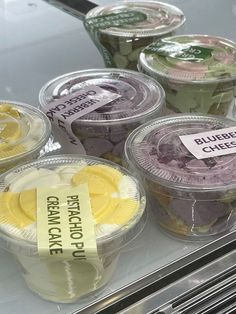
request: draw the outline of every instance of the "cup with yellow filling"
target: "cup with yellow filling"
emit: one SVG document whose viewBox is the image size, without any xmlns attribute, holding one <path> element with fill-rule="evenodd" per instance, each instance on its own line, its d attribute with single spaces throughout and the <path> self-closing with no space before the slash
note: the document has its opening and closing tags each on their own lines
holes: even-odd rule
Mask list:
<svg viewBox="0 0 236 314">
<path fill-rule="evenodd" d="M 0 245 L 5 249 L 12 252 L 21 265 L 24 277 L 29 288 L 45 299 L 56 302 L 70 303 L 100 290 L 109 280 L 114 272 L 121 248 L 137 236 L 144 226 L 146 198 L 142 187 L 138 181 L 125 169 L 113 163 L 95 157 L 66 155 L 42 158 L 42 159 L 16 167 L 0 177 L 1 186 L 0 199 Z"/>
<path fill-rule="evenodd" d="M 29 105 L 21 103 L 0 100 L 0 174 L 8 169 L 13 167 L 20 163 L 32 160 L 38 156 L 40 151 L 48 140 L 50 135 L 51 129 L 50 123 L 47 117 L 39 110 Z"/>
</svg>

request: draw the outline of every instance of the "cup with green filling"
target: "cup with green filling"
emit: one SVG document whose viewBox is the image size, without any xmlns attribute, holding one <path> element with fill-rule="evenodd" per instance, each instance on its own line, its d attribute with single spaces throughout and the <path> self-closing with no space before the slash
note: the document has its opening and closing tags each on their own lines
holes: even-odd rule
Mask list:
<svg viewBox="0 0 236 314">
<path fill-rule="evenodd" d="M 184 24 L 185 20 L 183 12 L 175 6 L 155 1 L 126 1 L 107 5 L 96 7 L 88 12 L 84 21 L 84 25 L 89 34 L 101 53 L 103 57 L 106 67 L 116 67 L 137 70 L 137 62 L 139 54 L 143 48 L 155 40 L 173 34 Z"/>
<path fill-rule="evenodd" d="M 185 35 L 183 36 L 174 36 L 159 40 L 146 47 L 140 55 L 139 62 L 139 70 L 150 75 L 160 82 L 166 92 L 167 106 L 171 112 L 180 113 L 194 112 L 205 113 L 227 116 L 232 114 L 234 103 L 234 92 L 236 76 L 236 43 L 224 38 L 205 35 Z"/>
</svg>

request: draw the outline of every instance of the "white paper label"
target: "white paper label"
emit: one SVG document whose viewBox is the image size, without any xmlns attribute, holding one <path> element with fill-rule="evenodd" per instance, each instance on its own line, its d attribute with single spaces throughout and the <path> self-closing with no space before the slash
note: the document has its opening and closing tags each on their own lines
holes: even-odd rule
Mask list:
<svg viewBox="0 0 236 314">
<path fill-rule="evenodd" d="M 236 127 L 228 127 L 230 128 L 225 128 L 217 130 L 198 133 L 196 134 L 185 135 L 179 136 L 181 141 L 190 152 L 198 159 L 203 159 L 211 157 L 221 156 L 236 153 Z"/>
<path fill-rule="evenodd" d="M 101 88 L 97 86 L 92 85 L 83 88 L 83 89 L 68 95 L 64 97 L 57 100 L 52 101 L 44 110 L 47 116 L 53 125 L 54 127 L 58 128 L 63 131 L 66 136 L 68 143 L 69 143 L 78 147 L 81 153 L 85 153 L 85 151 L 81 151 L 82 149 L 82 145 L 79 140 L 74 134 L 71 127 L 73 121 L 74 121 L 88 113 L 93 111 L 103 106 L 120 97 L 121 95 L 110 92 Z"/>
<path fill-rule="evenodd" d="M 40 256 L 48 257 L 65 260 L 87 260 L 94 259 L 99 260 L 98 256 L 95 231 L 95 222 L 92 213 L 90 202 L 89 192 L 87 184 L 82 184 L 75 187 L 65 187 L 57 188 L 43 187 L 37 189 L 37 230 L 38 252 Z"/>
</svg>

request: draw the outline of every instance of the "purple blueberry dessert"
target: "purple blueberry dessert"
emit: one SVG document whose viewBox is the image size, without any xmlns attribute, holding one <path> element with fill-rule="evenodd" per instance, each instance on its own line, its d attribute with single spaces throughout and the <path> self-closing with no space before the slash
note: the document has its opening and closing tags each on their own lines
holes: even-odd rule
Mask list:
<svg viewBox="0 0 236 314">
<path fill-rule="evenodd" d="M 159 225 L 172 234 L 190 239 L 205 240 L 219 235 L 231 229 L 236 219 L 236 153 L 226 155 L 201 159 L 197 159 L 185 146 L 181 141 L 180 136 L 218 130 L 220 134 L 222 129 L 235 126 L 234 122 L 222 117 L 185 114 L 178 114 L 156 119 L 139 127 L 130 134 L 125 145 L 125 161 L 129 167 L 137 172 L 143 178 L 149 197 L 152 209 L 157 217 Z M 218 149 L 233 143 L 234 139 L 228 139 L 226 135 Z M 217 149 L 212 137 L 212 142 L 203 144 L 211 150 Z M 231 135 L 236 138 L 236 133 Z"/>
<path fill-rule="evenodd" d="M 59 99 L 63 100 L 66 95 L 73 95 L 79 91 L 83 91 L 84 88 L 90 86 L 96 86 L 102 89 L 118 95 L 118 98 L 109 102 L 97 109 L 84 115 L 73 121 L 71 127 L 73 132 L 83 145 L 87 154 L 108 159 L 117 163 L 121 163 L 122 154 L 125 141 L 129 133 L 134 129 L 143 123 L 153 118 L 161 116 L 165 105 L 165 94 L 161 86 L 157 82 L 145 75 L 140 73 L 131 71 L 114 69 L 99 69 L 95 70 L 89 70 L 70 73 L 59 77 L 49 82 L 41 89 L 39 97 L 41 108 L 45 111 L 48 105 Z"/>
</svg>

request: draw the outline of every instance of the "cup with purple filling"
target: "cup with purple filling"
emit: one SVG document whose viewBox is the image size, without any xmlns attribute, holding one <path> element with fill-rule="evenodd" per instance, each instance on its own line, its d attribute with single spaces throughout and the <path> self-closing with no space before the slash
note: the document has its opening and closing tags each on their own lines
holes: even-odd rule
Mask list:
<svg viewBox="0 0 236 314">
<path fill-rule="evenodd" d="M 160 226 L 169 233 L 181 238 L 191 240 L 209 240 L 225 233 L 233 228 L 236 218 L 236 153 L 218 156 L 218 152 L 223 153 L 227 150 L 233 152 L 236 145 L 236 130 L 227 133 L 227 129 L 235 126 L 234 122 L 224 117 L 185 114 L 179 114 L 156 119 L 139 127 L 131 133 L 126 142 L 125 149 L 125 161 L 129 168 L 138 173 L 143 180 L 149 196 L 150 204 Z M 179 136 L 197 134 L 200 147 L 211 156 L 198 159 L 183 143 Z M 204 137 L 200 134 L 214 131 L 218 134 Z M 217 155 L 212 158 L 213 152 Z"/>
<path fill-rule="evenodd" d="M 121 164 L 125 140 L 131 131 L 143 123 L 151 119 L 162 115 L 165 105 L 165 94 L 163 88 L 156 81 L 141 73 L 126 70 L 112 69 L 96 69 L 94 70 L 89 70 L 73 72 L 56 78 L 44 85 L 40 92 L 39 99 L 41 107 L 44 111 L 47 106 L 58 100 L 63 101 L 64 97 L 70 95 L 73 97 L 77 92 L 82 91 L 86 88 L 95 86 L 104 91 L 108 91 L 113 95 L 117 95 L 117 98 L 73 121 L 71 127 L 74 134 L 81 142 L 85 150 L 86 154 L 104 158 Z M 91 95 L 90 100 L 94 100 Z"/>
</svg>

